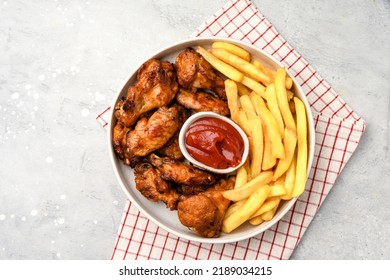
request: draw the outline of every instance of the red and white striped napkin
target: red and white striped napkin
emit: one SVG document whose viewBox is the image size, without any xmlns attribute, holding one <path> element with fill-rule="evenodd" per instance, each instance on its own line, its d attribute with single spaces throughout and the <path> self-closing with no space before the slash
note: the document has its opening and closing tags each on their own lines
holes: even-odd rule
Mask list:
<svg viewBox="0 0 390 280">
<path fill-rule="evenodd" d="M 288 259 L 298 244 L 313 218 L 329 192 L 338 176 L 356 148 L 365 128 L 365 123 L 336 93 L 297 52 L 287 43 L 270 23 L 256 8 L 249 0 L 231 0 L 203 24 L 190 37 L 209 36 L 229 37 L 248 42 L 271 54 L 285 65 L 295 77 L 305 93 L 313 111 L 316 133 L 315 157 L 305 192 L 301 195 L 292 209 L 274 226 L 265 232 L 248 240 L 227 244 L 205 244 L 189 241 L 175 236 L 160 228 L 146 218 L 128 200 L 125 207 L 113 253 L 111 259 L 200 259 L 204 260 L 229 259 L 249 260 L 260 259 Z M 107 109 L 96 118 L 103 126 L 107 125 Z"/>
</svg>

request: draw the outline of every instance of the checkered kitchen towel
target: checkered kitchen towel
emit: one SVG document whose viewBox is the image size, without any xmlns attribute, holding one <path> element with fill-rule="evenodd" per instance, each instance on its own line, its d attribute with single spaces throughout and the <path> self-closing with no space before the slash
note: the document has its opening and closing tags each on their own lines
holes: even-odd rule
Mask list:
<svg viewBox="0 0 390 280">
<path fill-rule="evenodd" d="M 336 179 L 356 148 L 365 128 L 365 123 L 335 92 L 297 52 L 287 43 L 270 23 L 256 8 L 249 0 L 230 0 L 227 4 L 202 25 L 190 36 L 212 36 L 229 37 L 248 42 L 271 54 L 285 65 L 295 77 L 305 93 L 312 108 L 315 123 L 316 135 L 315 155 L 313 164 L 306 187 L 306 191 L 301 195 L 291 210 L 275 225 L 265 232 L 248 240 L 227 244 L 205 244 L 189 241 L 175 236 L 160 228 L 146 218 L 128 200 L 125 207 L 112 257 L 114 259 L 251 259 L 288 259 L 296 247 L 313 218 L 332 187 Z M 108 108 L 96 118 L 102 125 L 106 126 Z"/>
</svg>

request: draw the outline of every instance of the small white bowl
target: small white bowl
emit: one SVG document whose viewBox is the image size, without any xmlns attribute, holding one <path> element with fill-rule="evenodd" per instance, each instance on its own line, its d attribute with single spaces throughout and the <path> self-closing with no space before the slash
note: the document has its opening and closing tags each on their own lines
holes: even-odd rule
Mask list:
<svg viewBox="0 0 390 280">
<path fill-rule="evenodd" d="M 249 153 L 249 142 L 247 137 L 244 131 L 235 123 L 230 119 L 213 112 L 198 112 L 188 118 L 181 128 L 179 136 L 179 145 L 182 152 L 185 158 L 194 165 L 202 169 L 204 169 L 214 173 L 222 174 L 226 174 L 234 172 L 236 170 L 245 163 Z M 199 119 L 205 117 L 210 117 L 219 119 L 229 124 L 235 128 L 242 138 L 244 143 L 244 148 L 240 164 L 234 167 L 230 167 L 225 169 L 219 169 L 211 167 L 203 163 L 198 161 L 192 157 L 189 153 L 186 148 L 185 141 L 185 135 L 188 128 L 193 122 Z"/>
</svg>

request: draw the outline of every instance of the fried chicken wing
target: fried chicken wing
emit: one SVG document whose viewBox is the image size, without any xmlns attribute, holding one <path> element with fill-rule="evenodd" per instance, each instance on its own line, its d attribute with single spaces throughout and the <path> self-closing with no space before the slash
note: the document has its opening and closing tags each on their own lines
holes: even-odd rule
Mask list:
<svg viewBox="0 0 390 280">
<path fill-rule="evenodd" d="M 115 107 L 115 116 L 120 123 L 127 127 L 132 126 L 142 114 L 156 108 L 170 104 L 178 90 L 178 85 L 175 70 L 172 64 L 166 61 L 160 61 L 156 59 L 151 59 L 143 64 L 139 69 L 137 77 L 138 81 L 135 86 L 131 86 L 128 90 L 127 96 L 125 100 L 121 100 Z"/>
<path fill-rule="evenodd" d="M 135 177 L 135 181 L 137 190 L 141 192 L 143 196 L 150 200 L 154 202 L 163 201 L 169 209 L 174 210 L 176 209 L 179 197 L 179 195 L 172 187 L 170 183 L 162 179 L 160 172 L 149 163 L 143 162 L 136 165 L 134 172 Z"/>
<path fill-rule="evenodd" d="M 235 177 L 230 177 L 228 180 L 222 179 L 216 184 L 205 191 L 198 194 L 190 196 L 179 202 L 177 206 L 179 220 L 184 225 L 195 231 L 201 236 L 209 238 L 219 236 L 224 216 L 231 201 L 223 197 L 223 191 L 234 188 Z"/>
<path fill-rule="evenodd" d="M 210 187 L 211 186 L 205 185 L 176 185 L 176 189 L 179 194 L 180 194 L 182 198 L 189 196 L 198 194 L 205 191 L 206 189 Z"/>
<path fill-rule="evenodd" d="M 113 130 L 113 136 L 112 140 L 113 146 L 115 151 L 121 159 L 124 159 L 125 150 L 126 146 L 126 138 L 127 134 L 130 130 L 124 126 L 120 123 L 117 123 Z"/>
<path fill-rule="evenodd" d="M 209 63 L 198 53 L 192 48 L 188 48 L 183 51 L 177 56 L 175 64 L 179 84 L 184 88 L 189 90 L 200 89 L 204 89 L 209 90 L 214 92 L 223 99 L 226 99 L 226 95 L 225 90 L 224 81 L 221 76 L 219 76 Z"/>
<path fill-rule="evenodd" d="M 158 149 L 159 154 L 166 156 L 172 159 L 177 160 L 179 161 L 183 159 L 184 157 L 181 151 L 179 144 L 179 132 L 180 134 L 179 128 L 169 140 L 162 148 Z"/>
<path fill-rule="evenodd" d="M 164 146 L 158 150 L 159 153 L 165 156 L 167 156 L 173 159 L 178 160 L 182 160 L 184 157 L 179 146 L 179 137 L 180 129 L 184 123 L 189 117 L 190 115 L 186 108 L 178 104 L 173 105 L 178 109 L 178 128 L 174 134 Z"/>
<path fill-rule="evenodd" d="M 134 156 L 145 156 L 154 151 L 164 146 L 177 130 L 179 123 L 178 108 L 174 107 L 161 107 L 148 119 L 142 118 L 138 121 L 134 129 L 127 135 L 127 145 Z"/>
<path fill-rule="evenodd" d="M 122 124 L 121 123 L 117 123 L 113 130 L 113 138 L 112 142 L 114 150 L 118 155 L 121 160 L 123 160 L 124 164 L 134 167 L 136 163 L 140 161 L 142 159 L 141 158 L 132 154 L 128 146 L 127 145 L 127 139 L 126 141 L 129 131 L 130 133 L 130 129 L 126 127 Z"/>
<path fill-rule="evenodd" d="M 217 97 L 213 96 L 212 94 L 200 91 L 195 92 L 187 90 L 180 89 L 176 97 L 176 101 L 183 106 L 189 109 L 191 109 L 197 112 L 211 111 L 219 114 L 225 116 L 229 115 L 230 113 L 227 102 L 222 100 Z"/>
<path fill-rule="evenodd" d="M 213 174 L 199 169 L 191 165 L 172 159 L 168 157 L 160 157 L 153 153 L 148 156 L 148 159 L 152 165 L 156 167 L 161 173 L 162 178 L 166 180 L 171 180 L 178 184 L 189 185 L 209 185 L 214 183 L 215 181 Z"/>
</svg>

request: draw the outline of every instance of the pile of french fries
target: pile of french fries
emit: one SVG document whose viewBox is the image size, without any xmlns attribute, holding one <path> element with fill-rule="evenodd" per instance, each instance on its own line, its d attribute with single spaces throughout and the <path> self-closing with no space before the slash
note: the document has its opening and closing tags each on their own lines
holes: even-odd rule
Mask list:
<svg viewBox="0 0 390 280">
<path fill-rule="evenodd" d="M 227 233 L 231 232 L 247 221 L 253 225 L 258 225 L 273 218 L 282 200 L 289 200 L 300 195 L 304 191 L 306 180 L 307 160 L 307 123 L 305 107 L 302 101 L 295 96 L 291 90 L 292 86 L 292 79 L 286 75 L 286 71 L 284 67 L 274 70 L 256 60 L 252 60 L 250 53 L 241 47 L 225 42 L 214 42 L 210 50 L 198 47 L 197 51 L 217 70 L 226 76 L 225 87 L 232 120 L 242 128 L 248 137 L 250 147 L 248 159 L 237 171 L 234 189 L 225 191 L 223 195 L 232 202 L 225 215 L 221 231 Z"/>
</svg>

